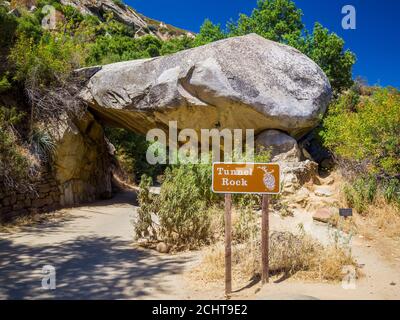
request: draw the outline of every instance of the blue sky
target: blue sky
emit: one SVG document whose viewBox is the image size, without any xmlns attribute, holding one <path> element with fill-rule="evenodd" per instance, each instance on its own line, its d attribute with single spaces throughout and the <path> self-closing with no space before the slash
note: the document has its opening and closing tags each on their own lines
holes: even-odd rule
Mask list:
<svg viewBox="0 0 400 320">
<path fill-rule="evenodd" d="M 304 15 L 303 20 L 307 28 L 311 30 L 315 21 L 319 21 L 326 27 L 344 38 L 346 42 L 346 47 L 357 54 L 357 62 L 354 68 L 354 76 L 361 76 L 368 80 L 369 85 L 378 84 L 383 86 L 392 85 L 400 88 L 400 0 L 295 0 L 296 5 L 303 10 Z M 256 5 L 257 0 L 125 0 L 125 2 L 146 16 L 189 30 L 197 32 L 205 18 L 209 19 L 224 26 L 228 20 L 232 19 L 236 20 L 240 13 L 250 14 L 252 10 Z M 357 30 L 343 30 L 341 26 L 342 15 L 341 10 L 343 6 L 350 4 L 356 8 L 357 16 Z"/>
</svg>

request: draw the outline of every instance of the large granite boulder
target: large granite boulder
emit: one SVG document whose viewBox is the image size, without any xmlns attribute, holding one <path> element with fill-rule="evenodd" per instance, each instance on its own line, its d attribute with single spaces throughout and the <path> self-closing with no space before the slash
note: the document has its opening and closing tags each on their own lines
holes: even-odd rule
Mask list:
<svg viewBox="0 0 400 320">
<path fill-rule="evenodd" d="M 178 121 L 178 129 L 191 128 L 196 130 L 216 128 L 245 129 L 255 129 L 256 135 L 268 129 L 281 130 L 298 139 L 317 125 L 325 111 L 331 97 L 331 87 L 325 74 L 314 62 L 294 48 L 267 40 L 255 34 L 226 39 L 200 47 L 180 52 L 169 56 L 110 64 L 92 71 L 84 70 L 83 74 L 93 74 L 80 95 L 95 113 L 105 121 L 144 134 L 151 128 L 167 129 L 169 121 Z"/>
</svg>

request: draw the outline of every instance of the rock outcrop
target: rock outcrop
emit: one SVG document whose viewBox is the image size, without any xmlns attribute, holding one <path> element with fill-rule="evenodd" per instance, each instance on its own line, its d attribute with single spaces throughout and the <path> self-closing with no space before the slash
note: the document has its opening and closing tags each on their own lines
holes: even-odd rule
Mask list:
<svg viewBox="0 0 400 320">
<path fill-rule="evenodd" d="M 101 198 L 107 198 L 111 197 L 112 190 L 110 161 L 111 157 L 109 147 L 105 138 L 102 126 L 96 121 L 90 113 L 86 113 L 80 120 L 73 123 L 68 123 L 65 128 L 61 138 L 57 145 L 54 160 L 54 166 L 55 177 L 61 193 L 60 202 L 61 206 L 68 206 Z"/>
<path fill-rule="evenodd" d="M 298 190 L 305 184 L 309 182 L 311 183 L 318 182 L 317 178 L 318 172 L 318 164 L 309 159 L 305 159 L 295 139 L 280 131 L 274 130 L 266 130 L 256 137 L 255 144 L 257 150 L 268 150 L 271 154 L 271 162 L 277 162 L 280 164 L 282 177 L 282 191 L 284 195 L 295 193 Z"/>
<path fill-rule="evenodd" d="M 128 26 L 132 27 L 135 31 L 135 36 L 142 36 L 147 34 L 151 34 L 164 40 L 173 37 L 185 35 L 189 36 L 193 36 L 191 33 L 167 24 L 148 18 L 138 13 L 133 9 L 124 3 L 111 0 L 60 0 L 61 4 L 75 7 L 81 13 L 84 15 L 91 15 L 99 17 L 100 19 L 104 19 L 105 14 L 112 14 L 116 20 Z"/>
<path fill-rule="evenodd" d="M 299 138 L 316 126 L 325 112 L 331 96 L 331 87 L 325 74 L 314 62 L 294 48 L 267 40 L 255 34 L 226 39 L 200 47 L 180 52 L 169 56 L 117 63 L 104 66 L 90 78 L 81 95 L 93 111 L 106 121 L 143 134 L 154 128 L 166 129 L 170 121 L 178 121 L 178 129 L 191 128 L 196 130 L 216 128 L 245 129 L 255 129 L 256 135 L 270 129 L 282 130 L 295 138 Z"/>
<path fill-rule="evenodd" d="M 271 161 L 275 162 L 284 161 L 290 161 L 297 162 L 301 160 L 301 152 L 295 139 L 282 132 L 275 130 L 266 130 L 256 137 L 255 144 L 258 150 L 263 149 L 271 151 Z"/>
</svg>

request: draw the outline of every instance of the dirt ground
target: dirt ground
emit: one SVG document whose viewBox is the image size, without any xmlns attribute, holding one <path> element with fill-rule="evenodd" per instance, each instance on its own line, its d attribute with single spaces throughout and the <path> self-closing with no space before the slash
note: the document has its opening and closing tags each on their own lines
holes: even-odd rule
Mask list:
<svg viewBox="0 0 400 320">
<path fill-rule="evenodd" d="M 62 210 L 51 219 L 43 223 L 7 233 L 0 233 L 0 299 L 207 299 L 224 299 L 223 283 L 205 284 L 193 282 L 190 272 L 200 262 L 202 251 L 190 252 L 173 255 L 163 255 L 151 250 L 141 249 L 133 244 L 133 229 L 132 220 L 136 213 L 135 196 L 134 191 L 127 191 L 110 200 L 76 208 Z M 352 240 L 352 251 L 365 277 L 356 280 L 355 289 L 345 290 L 341 284 L 315 283 L 308 283 L 290 279 L 271 279 L 271 283 L 261 288 L 259 283 L 249 283 L 241 288 L 234 285 L 233 299 L 259 299 L 263 300 L 290 299 L 400 299 L 400 255 L 399 248 L 391 248 L 392 242 L 378 237 L 374 242 L 358 236 Z M 271 216 L 271 229 L 276 230 L 292 230 L 302 223 L 305 230 L 323 242 L 327 241 L 327 226 L 313 222 L 310 214 L 306 209 L 297 209 L 293 217 L 283 219 L 274 212 Z M 43 265 L 53 265 L 56 271 L 56 290 L 41 289 Z"/>
</svg>

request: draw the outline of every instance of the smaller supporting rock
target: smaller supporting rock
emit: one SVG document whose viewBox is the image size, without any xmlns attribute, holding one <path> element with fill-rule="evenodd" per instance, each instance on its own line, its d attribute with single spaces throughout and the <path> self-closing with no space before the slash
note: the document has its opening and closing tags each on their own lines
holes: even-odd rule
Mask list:
<svg viewBox="0 0 400 320">
<path fill-rule="evenodd" d="M 255 142 L 258 150 L 265 148 L 266 150 L 271 149 L 271 160 L 275 162 L 280 161 L 300 161 L 301 153 L 296 140 L 290 136 L 280 131 L 276 130 L 267 130 L 258 135 Z"/>
<path fill-rule="evenodd" d="M 332 216 L 333 216 L 333 211 L 328 208 L 320 208 L 322 209 L 318 209 L 313 215 L 313 218 L 314 220 L 319 222 L 328 223 Z"/>
</svg>

